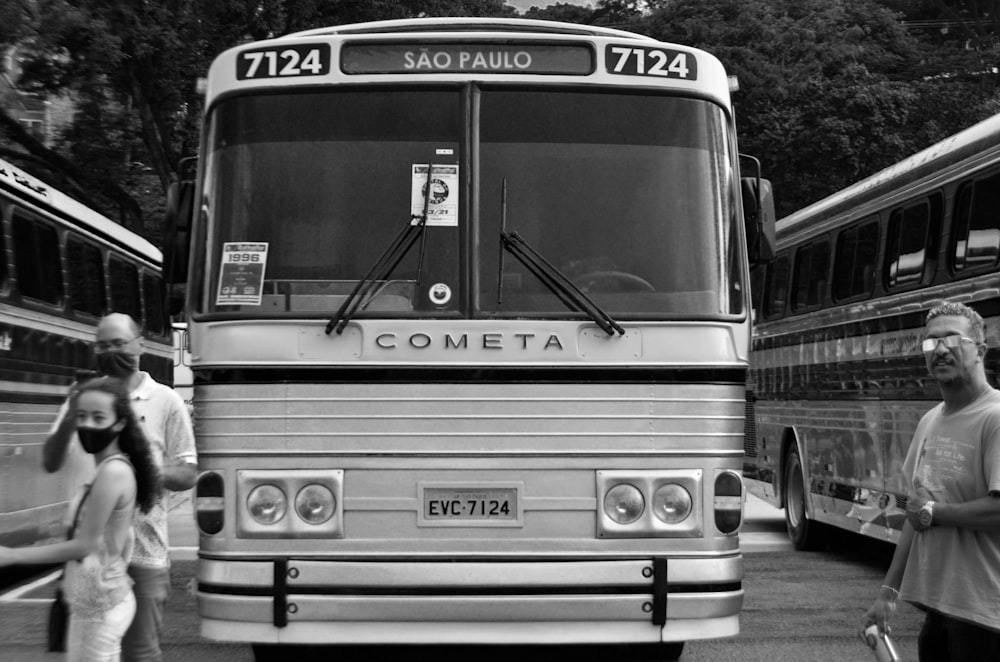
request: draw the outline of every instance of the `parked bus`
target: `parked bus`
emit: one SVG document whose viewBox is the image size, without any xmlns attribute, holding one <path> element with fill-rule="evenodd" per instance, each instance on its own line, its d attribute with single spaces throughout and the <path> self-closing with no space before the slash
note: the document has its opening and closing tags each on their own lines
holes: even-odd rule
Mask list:
<svg viewBox="0 0 1000 662">
<path fill-rule="evenodd" d="M 60 471 L 53 474 L 44 473 L 41 448 L 77 371 L 95 368 L 93 345 L 98 319 L 110 310 L 130 313 L 144 328 L 146 341 L 142 368 L 170 383 L 170 339 L 165 324 L 160 251 L 149 242 L 4 160 L 0 162 L 0 427 L 0 545 L 19 546 L 51 542 L 66 537 L 68 503 L 93 470 L 93 460 L 78 446 Z"/>
<path fill-rule="evenodd" d="M 927 371 L 920 345 L 927 311 L 944 301 L 959 301 L 974 307 L 986 320 L 988 350 L 985 361 L 988 376 L 995 386 L 1000 359 L 1000 277 L 1000 114 L 947 139 L 778 222 L 776 258 L 752 274 L 756 313 L 752 357 L 752 380 L 756 398 L 756 439 L 748 435 L 744 472 L 750 492 L 785 510 L 788 533 L 797 548 L 814 548 L 830 525 L 895 543 L 903 526 L 907 490 L 901 468 L 918 420 L 941 399 L 938 386 Z"/>
<path fill-rule="evenodd" d="M 184 401 L 193 417 L 193 375 L 190 364 L 190 350 L 186 323 L 180 322 L 171 324 L 172 332 L 173 362 L 173 388 Z"/>
<path fill-rule="evenodd" d="M 661 656 L 678 656 L 686 640 L 736 635 L 743 594 L 739 531 L 744 493 L 741 475 L 750 330 L 745 205 L 752 246 L 764 245 L 773 216 L 769 185 L 757 175 L 741 181 L 727 75 L 711 54 L 615 30 L 540 21 L 428 19 L 339 26 L 236 47 L 219 56 L 208 73 L 201 161 L 194 195 L 187 310 L 200 468 L 195 507 L 200 531 L 198 602 L 205 638 L 254 642 L 258 659 L 286 654 L 279 645 L 394 643 L 625 643 L 654 646 Z M 182 212 L 175 231 L 182 246 L 188 225 Z"/>
</svg>

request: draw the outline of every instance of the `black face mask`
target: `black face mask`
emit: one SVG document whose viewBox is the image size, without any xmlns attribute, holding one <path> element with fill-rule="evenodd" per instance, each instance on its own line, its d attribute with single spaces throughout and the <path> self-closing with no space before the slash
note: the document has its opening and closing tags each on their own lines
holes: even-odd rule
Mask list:
<svg viewBox="0 0 1000 662">
<path fill-rule="evenodd" d="M 121 378 L 126 378 L 130 376 L 138 370 L 134 356 L 123 352 L 113 351 L 108 351 L 97 355 L 96 358 L 99 371 L 106 375 Z"/>
<path fill-rule="evenodd" d="M 119 431 L 114 430 L 113 426 L 106 428 L 99 428 L 77 427 L 77 433 L 82 446 L 88 453 L 95 454 L 103 450 L 113 441 L 117 438 Z"/>
</svg>

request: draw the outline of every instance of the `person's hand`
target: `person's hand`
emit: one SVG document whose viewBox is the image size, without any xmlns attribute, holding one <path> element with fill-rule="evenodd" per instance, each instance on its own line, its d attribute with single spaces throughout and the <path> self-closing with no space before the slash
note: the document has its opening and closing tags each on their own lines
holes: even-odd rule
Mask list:
<svg viewBox="0 0 1000 662">
<path fill-rule="evenodd" d="M 865 615 L 864 628 L 872 624 L 876 624 L 880 633 L 887 635 L 890 633 L 890 629 L 889 622 L 896 610 L 896 592 L 885 586 L 879 589 L 879 594 L 872 606 L 868 610 Z"/>
<path fill-rule="evenodd" d="M 924 531 L 930 527 L 920 522 L 920 511 L 927 502 L 932 500 L 930 493 L 922 487 L 917 487 L 916 494 L 907 499 L 905 517 L 916 531 Z"/>
</svg>

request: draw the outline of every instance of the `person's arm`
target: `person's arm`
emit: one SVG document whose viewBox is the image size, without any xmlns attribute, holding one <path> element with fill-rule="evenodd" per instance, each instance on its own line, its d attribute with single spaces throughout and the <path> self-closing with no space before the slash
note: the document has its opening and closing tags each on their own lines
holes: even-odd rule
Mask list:
<svg viewBox="0 0 1000 662">
<path fill-rule="evenodd" d="M 15 564 L 55 564 L 80 559 L 99 550 L 100 541 L 112 511 L 122 496 L 130 490 L 134 492 L 134 477 L 129 466 L 121 462 L 109 462 L 102 468 L 86 498 L 85 508 L 72 539 L 49 545 L 15 548 L 0 548 L 0 567 Z"/>
<path fill-rule="evenodd" d="M 161 468 L 163 486 L 167 489 L 173 491 L 183 491 L 189 489 L 194 486 L 197 476 L 197 464 L 186 462 L 177 463 L 166 464 Z"/>
<path fill-rule="evenodd" d="M 899 540 L 896 546 L 891 563 L 873 605 L 865 614 L 865 626 L 876 623 L 880 633 L 887 634 L 889 630 L 889 620 L 894 615 L 898 595 L 915 531 L 907 520 L 903 525 Z"/>
<path fill-rule="evenodd" d="M 964 502 L 946 502 L 934 500 L 932 495 L 924 489 L 918 489 L 916 498 L 911 498 L 907 505 L 907 518 L 918 532 L 930 527 L 921 525 L 919 521 L 919 511 L 928 500 L 933 500 L 931 527 L 950 527 L 985 532 L 1000 532 L 1000 420 L 1000 416 L 995 416 L 985 427 L 983 437 L 983 464 L 987 487 L 990 491 L 987 495 Z"/>
<path fill-rule="evenodd" d="M 184 491 L 194 486 L 197 476 L 197 457 L 193 427 L 187 406 L 176 392 L 171 391 L 170 410 L 166 420 L 164 434 L 166 450 L 163 465 L 161 469 L 163 485 L 165 489 L 173 491 Z"/>
<path fill-rule="evenodd" d="M 74 395 L 71 390 L 70 396 L 61 406 L 57 421 L 43 445 L 43 467 L 46 472 L 53 473 L 59 470 L 64 463 L 69 445 L 74 436 L 76 429 L 76 418 L 71 413 Z"/>
<path fill-rule="evenodd" d="M 931 527 L 952 527 L 987 532 L 995 532 L 1000 531 L 1000 493 L 961 503 L 947 503 L 939 501 L 934 501 Z M 908 507 L 907 517 L 912 523 L 918 516 L 918 511 L 927 500 L 916 500 L 912 513 Z M 913 527 L 922 530 L 918 523 Z"/>
</svg>

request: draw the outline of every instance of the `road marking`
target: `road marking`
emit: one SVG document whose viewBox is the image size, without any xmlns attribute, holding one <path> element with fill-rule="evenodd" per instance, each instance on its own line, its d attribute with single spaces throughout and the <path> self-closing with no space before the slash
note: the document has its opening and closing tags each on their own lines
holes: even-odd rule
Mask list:
<svg viewBox="0 0 1000 662">
<path fill-rule="evenodd" d="M 37 588 L 56 580 L 61 575 L 62 571 L 60 570 L 38 579 L 33 582 L 22 586 L 0 595 L 0 602 L 11 602 L 17 600 L 25 603 L 40 602 L 51 603 L 51 599 L 20 598 L 21 596 Z"/>
</svg>

